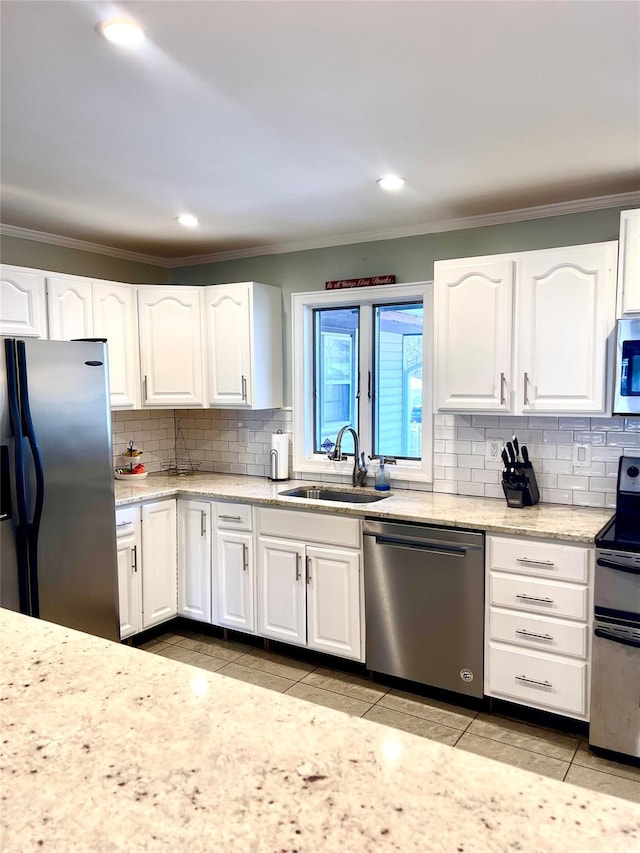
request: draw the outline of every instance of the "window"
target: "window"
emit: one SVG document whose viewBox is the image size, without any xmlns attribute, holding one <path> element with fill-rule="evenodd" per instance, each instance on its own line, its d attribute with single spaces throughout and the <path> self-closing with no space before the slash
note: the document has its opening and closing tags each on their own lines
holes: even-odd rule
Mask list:
<svg viewBox="0 0 640 853">
<path fill-rule="evenodd" d="M 350 473 L 352 463 L 332 463 L 326 455 L 331 450 L 341 427 L 351 424 L 359 434 L 361 448 L 368 457 L 393 456 L 398 462 L 393 472 L 398 479 L 431 481 L 431 368 L 431 285 L 417 284 L 298 294 L 293 295 L 294 449 L 294 470 L 306 473 Z M 353 439 L 347 432 L 342 443 L 343 453 L 353 455 Z"/>
</svg>

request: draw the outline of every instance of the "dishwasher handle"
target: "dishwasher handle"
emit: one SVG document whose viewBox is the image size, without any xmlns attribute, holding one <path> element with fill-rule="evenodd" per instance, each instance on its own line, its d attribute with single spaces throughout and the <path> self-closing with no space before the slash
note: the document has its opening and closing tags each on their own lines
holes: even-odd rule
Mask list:
<svg viewBox="0 0 640 853">
<path fill-rule="evenodd" d="M 469 549 L 469 547 L 440 541 L 421 538 L 399 537 L 366 533 L 363 535 L 375 536 L 376 544 L 392 547 L 403 548 L 434 553 L 438 553 L 445 554 L 449 556 L 460 556 L 464 557 Z"/>
</svg>

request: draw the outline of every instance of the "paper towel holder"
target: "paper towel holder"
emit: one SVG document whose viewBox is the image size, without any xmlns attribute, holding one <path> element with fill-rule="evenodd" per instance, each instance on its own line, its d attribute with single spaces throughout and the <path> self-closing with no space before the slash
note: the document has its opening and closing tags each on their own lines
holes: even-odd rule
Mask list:
<svg viewBox="0 0 640 853">
<path fill-rule="evenodd" d="M 277 482 L 284 482 L 289 480 L 288 471 L 288 459 L 283 460 L 282 468 L 287 472 L 287 476 L 279 476 L 281 465 L 280 454 L 276 448 L 272 448 L 270 451 L 270 473 L 268 477 L 269 480 Z M 280 428 L 276 434 L 282 434 L 283 432 Z"/>
</svg>

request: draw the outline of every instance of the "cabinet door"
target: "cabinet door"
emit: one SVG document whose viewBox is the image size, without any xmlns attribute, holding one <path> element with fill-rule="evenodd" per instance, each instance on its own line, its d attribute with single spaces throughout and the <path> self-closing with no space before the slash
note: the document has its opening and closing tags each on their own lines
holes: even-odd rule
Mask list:
<svg viewBox="0 0 640 853">
<path fill-rule="evenodd" d="M 518 257 L 516 280 L 517 303 L 516 368 L 514 380 L 515 411 L 560 413 L 567 412 L 601 413 L 606 411 L 607 342 L 615 322 L 615 272 L 617 243 L 612 242 L 524 253 Z"/>
<path fill-rule="evenodd" d="M 9 266 L 2 266 L 0 282 L 0 335 L 39 337 L 46 338 L 46 313 L 45 280 L 44 274 L 39 271 Z"/>
<path fill-rule="evenodd" d="M 248 284 L 206 287 L 206 318 L 208 345 L 209 405 L 216 406 L 251 407 L 253 402 L 251 367 L 250 292 Z"/>
<path fill-rule="evenodd" d="M 621 313 L 640 313 L 640 209 L 625 211 L 621 212 L 618 281 L 618 287 L 621 291 Z"/>
<path fill-rule="evenodd" d="M 217 530 L 215 570 L 216 586 L 216 624 L 246 632 L 256 633 L 254 598 L 255 579 L 253 547 L 253 539 L 250 533 L 235 533 Z"/>
<path fill-rule="evenodd" d="M 201 310 L 201 289 L 182 287 L 153 287 L 138 289 L 141 371 L 143 378 L 143 406 L 167 408 L 204 405 L 203 390 Z"/>
<path fill-rule="evenodd" d="M 143 628 L 147 628 L 171 618 L 177 614 L 177 563 L 176 540 L 176 500 L 169 500 L 143 505 L 142 510 L 142 568 Z"/>
<path fill-rule="evenodd" d="M 121 640 L 142 631 L 141 569 L 140 556 L 140 507 L 127 507 L 116 510 L 117 558 L 120 629 Z"/>
<path fill-rule="evenodd" d="M 304 545 L 296 542 L 259 537 L 258 544 L 257 579 L 258 583 L 258 633 L 263 636 L 301 645 L 306 645 L 306 599 L 304 563 L 305 552 Z"/>
<path fill-rule="evenodd" d="M 91 280 L 74 276 L 69 277 L 47 276 L 47 297 L 49 328 L 49 337 L 53 340 L 68 340 L 93 336 L 92 291 Z"/>
<path fill-rule="evenodd" d="M 138 544 L 134 532 L 117 538 L 117 559 L 120 627 L 120 638 L 124 639 L 137 633 L 141 630 L 141 619 L 140 574 L 138 570 Z"/>
<path fill-rule="evenodd" d="M 513 263 L 506 255 L 493 257 L 437 262 L 435 266 L 435 395 L 437 411 L 510 411 L 511 375 Z"/>
<path fill-rule="evenodd" d="M 108 343 L 111 407 L 118 409 L 135 408 L 139 407 L 139 376 L 137 322 L 135 290 L 132 286 L 104 281 L 93 281 L 93 336 L 106 338 Z"/>
<path fill-rule="evenodd" d="M 200 621 L 211 623 L 211 504 L 207 502 L 180 499 L 178 503 L 178 612 L 181 616 Z"/>
<path fill-rule="evenodd" d="M 359 553 L 320 547 L 307 547 L 307 613 L 308 647 L 325 653 L 362 660 L 361 646 L 360 593 Z"/>
</svg>

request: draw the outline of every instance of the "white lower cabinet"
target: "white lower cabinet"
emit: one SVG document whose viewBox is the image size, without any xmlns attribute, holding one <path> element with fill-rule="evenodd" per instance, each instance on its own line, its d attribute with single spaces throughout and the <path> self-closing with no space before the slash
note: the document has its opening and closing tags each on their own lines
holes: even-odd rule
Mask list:
<svg viewBox="0 0 640 853">
<path fill-rule="evenodd" d="M 488 536 L 487 541 L 487 563 L 485 693 L 490 696 L 584 720 L 588 718 L 591 595 L 590 582 L 593 552 L 591 548 L 516 537 Z"/>
<path fill-rule="evenodd" d="M 217 503 L 213 505 L 216 528 L 214 554 L 214 595 L 213 620 L 215 624 L 247 633 L 256 633 L 255 584 L 255 571 L 252 509 L 250 505 Z"/>
<path fill-rule="evenodd" d="M 116 511 L 117 562 L 119 604 L 120 634 L 121 639 L 125 639 L 139 632 L 142 624 L 141 599 L 141 573 L 139 563 L 140 542 L 141 538 L 140 527 L 140 507 L 132 507 Z"/>
<path fill-rule="evenodd" d="M 177 615 L 177 567 L 176 500 L 165 500 L 142 505 L 142 627 L 146 629 Z"/>
<path fill-rule="evenodd" d="M 258 513 L 257 575 L 258 635 L 357 660 L 363 660 L 361 552 L 359 547 L 361 523 L 354 519 L 283 510 L 261 509 Z M 303 538 L 284 538 L 282 530 L 294 531 Z"/>
<path fill-rule="evenodd" d="M 211 504 L 206 501 L 188 500 L 180 499 L 178 503 L 177 511 L 178 575 L 178 615 L 198 621 L 211 623 L 211 549 L 212 545 Z"/>
</svg>

